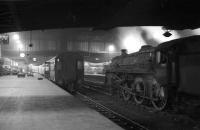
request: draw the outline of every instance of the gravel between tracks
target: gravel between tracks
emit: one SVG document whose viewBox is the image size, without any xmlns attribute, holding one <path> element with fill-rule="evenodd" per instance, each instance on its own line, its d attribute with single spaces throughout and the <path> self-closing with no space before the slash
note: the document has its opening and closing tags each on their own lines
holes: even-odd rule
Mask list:
<svg viewBox="0 0 200 130">
<path fill-rule="evenodd" d="M 83 88 L 79 90 L 82 93 L 98 102 L 114 111 L 127 117 L 130 119 L 140 123 L 141 124 L 145 126 L 151 130 L 199 130 L 199 124 L 186 116 L 182 115 L 172 114 L 167 113 L 169 112 L 156 112 L 150 109 L 147 109 L 143 107 L 139 106 L 136 105 L 130 102 L 125 102 L 115 96 L 111 96 L 100 93 L 97 91 L 92 90 L 87 88 Z"/>
</svg>

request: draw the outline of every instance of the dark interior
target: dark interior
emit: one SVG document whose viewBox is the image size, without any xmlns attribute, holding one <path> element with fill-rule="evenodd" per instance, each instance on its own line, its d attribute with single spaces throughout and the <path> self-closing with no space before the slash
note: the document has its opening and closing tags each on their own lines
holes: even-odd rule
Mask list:
<svg viewBox="0 0 200 130">
<path fill-rule="evenodd" d="M 200 24 L 200 19 L 199 14 L 200 10 L 199 5 L 197 0 L 193 1 L 185 0 L 123 0 L 49 0 L 45 1 L 35 0 L 0 0 L 0 33 L 6 32 L 42 29 L 74 27 L 90 27 L 94 29 L 108 29 L 119 26 L 164 26 L 169 29 L 191 29 L 198 28 Z"/>
</svg>

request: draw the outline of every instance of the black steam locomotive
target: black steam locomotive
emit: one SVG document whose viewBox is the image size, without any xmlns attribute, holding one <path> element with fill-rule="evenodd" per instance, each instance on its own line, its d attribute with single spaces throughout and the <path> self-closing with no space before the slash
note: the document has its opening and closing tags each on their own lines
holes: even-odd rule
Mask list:
<svg viewBox="0 0 200 130">
<path fill-rule="evenodd" d="M 200 91 L 200 83 L 199 85 L 200 77 L 200 36 L 193 36 L 170 41 L 161 44 L 156 47 L 154 47 L 147 45 L 142 47 L 138 52 L 130 54 L 126 54 L 126 50 L 122 50 L 122 54 L 112 59 L 112 62 L 109 67 L 106 68 L 106 85 L 110 87 L 113 92 L 119 92 L 125 101 L 132 100 L 138 104 L 143 104 L 145 100 L 151 102 L 153 106 L 156 110 L 162 110 L 168 106 L 175 104 L 181 100 L 185 97 L 189 97 L 195 99 L 199 103 Z"/>
</svg>

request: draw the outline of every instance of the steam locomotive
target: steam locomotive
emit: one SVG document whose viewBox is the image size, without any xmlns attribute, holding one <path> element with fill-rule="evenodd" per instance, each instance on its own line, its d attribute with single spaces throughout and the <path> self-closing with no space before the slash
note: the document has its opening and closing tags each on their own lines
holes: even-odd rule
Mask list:
<svg viewBox="0 0 200 130">
<path fill-rule="evenodd" d="M 137 104 L 142 104 L 146 101 L 151 102 L 153 107 L 157 110 L 162 110 L 177 103 L 185 97 L 189 97 L 193 99 L 199 99 L 200 95 L 200 89 L 199 85 L 200 77 L 200 36 L 193 36 L 189 37 L 178 39 L 163 43 L 155 47 L 147 45 L 143 46 L 139 51 L 131 54 L 127 54 L 126 50 L 122 50 L 122 54 L 112 59 L 110 66 L 106 68 L 106 85 L 111 88 L 113 93 L 120 92 L 116 94 L 120 94 L 125 101 L 133 100 Z"/>
</svg>

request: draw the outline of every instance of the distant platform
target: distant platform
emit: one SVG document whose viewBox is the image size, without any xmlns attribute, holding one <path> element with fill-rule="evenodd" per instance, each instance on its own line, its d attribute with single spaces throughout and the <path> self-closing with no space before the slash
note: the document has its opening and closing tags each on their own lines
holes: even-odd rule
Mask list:
<svg viewBox="0 0 200 130">
<path fill-rule="evenodd" d="M 85 74 L 85 76 L 100 76 L 105 77 L 105 74 Z"/>
</svg>

